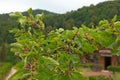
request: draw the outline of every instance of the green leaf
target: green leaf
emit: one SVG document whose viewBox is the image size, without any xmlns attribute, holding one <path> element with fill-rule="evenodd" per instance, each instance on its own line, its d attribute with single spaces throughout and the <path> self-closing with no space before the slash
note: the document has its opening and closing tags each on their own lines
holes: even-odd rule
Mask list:
<svg viewBox="0 0 120 80">
<path fill-rule="evenodd" d="M 28 11 L 29 17 L 32 19 L 34 19 L 34 16 L 32 14 L 32 9 L 31 7 Z"/>
<path fill-rule="evenodd" d="M 79 61 L 79 56 L 75 54 L 71 54 L 70 56 L 70 60 L 71 59 L 73 63 L 78 63 Z"/>
<path fill-rule="evenodd" d="M 49 42 L 55 42 L 59 41 L 59 38 L 57 37 L 56 37 L 52 38 L 53 39 Z"/>
<path fill-rule="evenodd" d="M 26 19 L 24 18 L 19 18 L 18 21 L 22 26 L 20 27 L 23 27 L 25 25 L 26 21 Z"/>
<path fill-rule="evenodd" d="M 114 26 L 117 31 L 119 31 L 120 29 L 120 21 L 118 21 L 114 23 Z"/>
<path fill-rule="evenodd" d="M 108 21 L 109 20 L 101 20 L 99 23 L 99 27 L 105 29 L 103 28 L 108 28 L 110 25 Z"/>
<path fill-rule="evenodd" d="M 13 29 L 8 31 L 11 33 L 16 33 L 20 30 L 16 28 Z"/>
<path fill-rule="evenodd" d="M 27 65 L 27 61 L 28 57 L 27 55 L 24 59 L 24 65 Z"/>
<path fill-rule="evenodd" d="M 37 14 L 35 17 L 36 21 L 43 20 L 45 15 L 44 14 L 44 13 L 40 14 Z"/>
<path fill-rule="evenodd" d="M 59 63 L 57 61 L 50 57 L 47 57 L 43 56 L 44 61 L 48 63 L 46 64 L 50 64 L 59 66 Z"/>
<path fill-rule="evenodd" d="M 28 11 L 29 14 L 32 14 L 32 9 L 31 7 Z"/>
<path fill-rule="evenodd" d="M 112 20 L 112 22 L 115 22 L 117 19 L 117 15 L 115 15 Z"/>
<path fill-rule="evenodd" d="M 23 45 L 19 43 L 12 43 L 11 45 L 12 47 L 21 48 L 23 47 Z"/>
<path fill-rule="evenodd" d="M 89 53 L 93 53 L 96 49 L 96 47 L 89 43 L 85 41 L 83 41 L 82 48 L 83 51 Z"/>
<path fill-rule="evenodd" d="M 10 13 L 9 16 L 11 17 L 15 17 L 22 18 L 23 17 L 22 13 L 18 12 L 14 12 L 16 13 Z"/>
</svg>

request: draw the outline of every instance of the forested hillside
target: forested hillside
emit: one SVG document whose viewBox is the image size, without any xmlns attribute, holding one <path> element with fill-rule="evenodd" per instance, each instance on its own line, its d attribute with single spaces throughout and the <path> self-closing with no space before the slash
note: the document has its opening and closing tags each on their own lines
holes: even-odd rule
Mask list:
<svg viewBox="0 0 120 80">
<path fill-rule="evenodd" d="M 70 29 L 74 26 L 75 26 L 79 27 L 82 24 L 84 24 L 90 27 L 90 26 L 94 25 L 98 25 L 97 24 L 100 20 L 105 19 L 109 20 L 115 15 L 119 16 L 118 17 L 119 20 L 120 18 L 120 1 L 116 0 L 117 1 L 108 1 L 100 3 L 96 5 L 92 5 L 92 4 L 89 6 L 84 6 L 84 7 L 79 9 L 75 11 L 67 12 L 66 14 L 58 15 L 51 16 L 47 16 L 46 20 L 43 22 L 45 22 L 47 26 L 58 27 L 56 28 L 61 27 L 62 27 L 66 29 Z"/>
<path fill-rule="evenodd" d="M 13 38 L 11 37 L 14 37 L 10 34 L 9 34 L 8 30 L 12 29 L 13 28 L 18 26 L 18 25 L 15 18 L 11 18 L 10 19 L 9 14 L 0 14 L 0 44 L 3 42 L 8 42 L 9 43 L 13 42 Z M 37 9 L 33 11 L 34 16 L 35 14 L 39 14 L 44 13 L 46 15 L 52 15 L 56 14 L 51 12 L 44 10 Z M 27 15 L 27 12 L 23 12 L 24 15 Z"/>
<path fill-rule="evenodd" d="M 113 18 L 114 15 L 117 15 L 118 17 L 118 21 L 120 18 L 120 1 L 116 0 L 117 1 L 108 1 L 100 3 L 96 5 L 85 6 L 74 11 L 68 12 L 64 14 L 56 14 L 45 10 L 41 10 L 37 9 L 38 10 L 33 10 L 33 14 L 35 15 L 36 14 L 44 13 L 45 15 L 45 17 L 43 21 L 44 21 L 46 27 L 47 27 L 45 31 L 45 32 L 49 32 L 50 30 L 62 27 L 62 28 L 67 29 L 72 29 L 73 26 L 79 27 L 80 25 L 84 24 L 89 27 L 93 26 L 94 25 L 96 26 L 99 21 L 105 19 L 109 20 Z M 9 14 L 1 14 L 0 17 L 0 42 L 1 44 L 4 40 L 4 42 L 9 42 L 7 43 L 13 42 L 13 40 L 12 35 L 8 33 L 8 30 L 12 28 L 17 26 L 18 24 L 14 21 L 17 19 L 11 18 L 7 15 Z M 25 15 L 27 15 L 27 13 L 25 12 L 22 13 Z"/>
</svg>

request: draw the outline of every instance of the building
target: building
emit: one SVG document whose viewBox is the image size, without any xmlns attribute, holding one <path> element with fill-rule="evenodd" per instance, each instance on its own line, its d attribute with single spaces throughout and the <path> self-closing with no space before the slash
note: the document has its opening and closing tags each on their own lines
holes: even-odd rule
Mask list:
<svg viewBox="0 0 120 80">
<path fill-rule="evenodd" d="M 82 56 L 82 61 L 84 64 L 88 63 L 92 63 L 94 68 L 92 68 L 97 70 L 99 69 L 100 70 L 107 70 L 107 67 L 111 65 L 112 66 L 119 66 L 120 64 L 120 57 L 116 55 L 113 55 L 110 49 L 101 49 L 99 50 L 94 52 L 94 54 L 86 54 Z"/>
<path fill-rule="evenodd" d="M 100 49 L 98 53 L 99 55 L 99 64 L 101 64 L 101 68 L 106 70 L 108 66 L 111 66 L 109 65 L 114 66 L 118 66 L 119 64 L 119 56 L 115 55 L 113 55 L 110 49 L 101 49 L 101 51 Z"/>
</svg>

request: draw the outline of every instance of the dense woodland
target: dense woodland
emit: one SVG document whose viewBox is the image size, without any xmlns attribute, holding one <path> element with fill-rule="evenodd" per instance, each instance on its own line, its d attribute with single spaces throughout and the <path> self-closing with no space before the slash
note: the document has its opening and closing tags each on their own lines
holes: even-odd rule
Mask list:
<svg viewBox="0 0 120 80">
<path fill-rule="evenodd" d="M 114 15 L 118 15 L 118 20 L 120 17 L 120 7 L 119 9 L 120 5 L 120 1 L 105 1 L 107 2 L 100 3 L 96 5 L 92 5 L 92 4 L 89 6 L 84 6 L 84 7 L 79 9 L 75 11 L 68 12 L 64 14 L 59 15 L 55 15 L 47 16 L 47 18 L 45 19 L 48 19 L 43 21 L 46 23 L 46 27 L 47 26 L 51 27 L 50 26 L 58 28 L 61 27 L 67 29 L 72 29 L 73 26 L 77 26 L 78 27 L 82 24 L 84 24 L 91 27 L 92 26 L 97 25 L 97 23 L 101 20 L 105 19 L 110 20 Z"/>
<path fill-rule="evenodd" d="M 93 27 L 96 26 L 99 21 L 104 19 L 111 20 L 115 14 L 116 16 L 117 14 L 117 18 L 119 21 L 120 17 L 120 1 L 116 0 L 114 1 L 108 1 L 100 3 L 96 5 L 85 6 L 81 8 L 80 8 L 77 10 L 69 12 L 63 14 L 59 14 L 51 12 L 45 10 L 41 10 L 37 9 L 38 10 L 33 10 L 33 15 L 37 14 L 44 13 L 45 17 L 43 18 L 43 22 L 44 22 L 46 27 L 44 31 L 46 34 L 53 29 L 60 28 L 60 27 L 66 29 L 72 29 L 73 26 L 79 27 L 80 26 L 83 24 L 89 27 Z M 1 49 L 3 48 L 9 48 L 9 46 L 5 47 L 4 47 L 5 43 L 7 45 L 10 43 L 15 41 L 13 37 L 13 34 L 11 34 L 10 35 L 9 30 L 18 26 L 20 25 L 16 22 L 16 18 L 11 18 L 10 19 L 9 14 L 0 14 L 0 43 Z M 27 15 L 27 13 L 25 12 L 22 13 L 25 15 Z M 4 52 L 8 53 L 6 52 L 8 51 L 9 53 L 9 50 L 5 49 L 8 50 Z M 2 49 L 1 52 L 2 54 Z"/>
</svg>

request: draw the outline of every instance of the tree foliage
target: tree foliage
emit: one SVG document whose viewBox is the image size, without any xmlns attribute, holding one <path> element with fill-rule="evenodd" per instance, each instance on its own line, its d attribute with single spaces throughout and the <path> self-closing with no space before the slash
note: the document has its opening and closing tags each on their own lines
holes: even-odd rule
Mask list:
<svg viewBox="0 0 120 80">
<path fill-rule="evenodd" d="M 6 60 L 7 52 L 7 47 L 6 43 L 3 43 L 1 48 L 0 49 L 0 62 L 4 62 Z"/>
<path fill-rule="evenodd" d="M 81 57 L 84 53 L 93 54 L 95 50 L 99 50 L 101 47 L 105 48 L 109 48 L 114 51 L 116 51 L 119 56 L 119 41 L 120 35 L 119 31 L 120 31 L 119 21 L 116 21 L 116 16 L 112 19 L 113 23 L 110 23 L 106 20 L 104 20 L 100 21 L 98 27 L 96 28 L 90 28 L 83 25 L 79 28 L 75 27 L 71 30 L 65 30 L 62 28 L 58 28 L 60 29 L 53 30 L 46 35 L 44 33 L 44 25 L 42 21 L 44 17 L 43 14 L 38 14 L 35 16 L 32 15 L 32 10 L 30 9 L 28 10 L 29 16 L 24 16 L 20 13 L 18 12 L 10 14 L 12 16 L 18 17 L 18 21 L 20 25 L 20 28 L 15 28 L 11 30 L 10 31 L 10 32 L 15 34 L 15 36 L 16 42 L 11 44 L 12 48 L 11 47 L 11 51 L 15 53 L 16 56 L 20 57 L 24 65 L 24 67 L 20 69 L 19 73 L 21 73 L 20 77 L 17 78 L 22 79 L 33 79 L 38 80 L 36 79 L 49 80 L 86 80 L 88 79 L 84 77 L 83 78 L 82 73 L 79 69 L 81 61 L 80 62 Z"/>
</svg>

